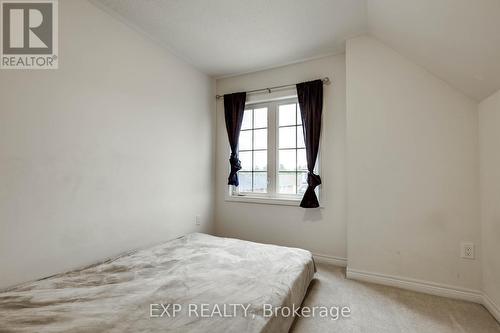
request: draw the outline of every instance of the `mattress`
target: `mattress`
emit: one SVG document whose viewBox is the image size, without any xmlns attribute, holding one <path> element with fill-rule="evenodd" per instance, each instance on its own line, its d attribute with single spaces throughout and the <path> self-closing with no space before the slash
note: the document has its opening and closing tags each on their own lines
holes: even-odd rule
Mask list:
<svg viewBox="0 0 500 333">
<path fill-rule="evenodd" d="M 287 332 L 294 319 L 292 310 L 300 305 L 314 276 L 315 268 L 311 253 L 305 250 L 217 237 L 199 233 L 194 233 L 150 248 L 131 252 L 91 266 L 21 285 L 0 293 L 0 332 L 216 332 Z"/>
</svg>

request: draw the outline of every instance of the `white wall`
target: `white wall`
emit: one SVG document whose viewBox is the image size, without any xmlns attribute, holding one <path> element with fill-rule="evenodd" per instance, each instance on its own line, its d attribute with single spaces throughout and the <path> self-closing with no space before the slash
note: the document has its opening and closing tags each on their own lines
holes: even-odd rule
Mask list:
<svg viewBox="0 0 500 333">
<path fill-rule="evenodd" d="M 139 34 L 86 1 L 59 1 L 60 30 L 60 66 L 59 70 L 37 71 L 3 70 L 0 74 L 0 288 L 86 264 L 123 251 L 170 239 L 194 230 L 210 231 L 212 226 L 213 170 L 214 85 L 212 80 L 174 57 Z M 203 225 L 195 229 L 194 214 L 202 215 Z"/>
<path fill-rule="evenodd" d="M 350 270 L 416 279 L 476 290 L 481 288 L 479 208 L 478 143 L 477 104 L 427 72 L 369 36 L 347 41 L 347 127 L 348 213 L 348 265 Z M 460 259 L 460 241 L 473 241 L 476 245 L 476 260 Z"/>
<path fill-rule="evenodd" d="M 321 152 L 322 202 L 324 209 L 306 209 L 290 206 L 266 205 L 250 203 L 226 202 L 224 194 L 227 188 L 229 148 L 224 121 L 223 102 L 218 102 L 217 107 L 216 206 L 216 233 L 220 235 L 240 238 L 255 241 L 304 248 L 316 253 L 335 257 L 346 258 L 346 181 L 344 164 L 345 160 L 345 61 L 344 54 L 239 76 L 217 80 L 217 93 L 220 94 L 304 81 L 329 76 L 334 83 L 324 88 L 325 99 L 323 117 L 322 148 Z M 268 98 L 267 94 L 251 98 Z M 293 88 L 288 94 L 294 94 Z"/>
<path fill-rule="evenodd" d="M 492 302 L 496 303 L 497 312 L 496 316 L 500 319 L 500 204 L 500 152 L 499 148 L 500 136 L 500 90 L 497 93 L 481 102 L 479 108 L 480 159 L 481 191 L 481 206 L 483 263 L 483 288 L 485 293 Z"/>
</svg>

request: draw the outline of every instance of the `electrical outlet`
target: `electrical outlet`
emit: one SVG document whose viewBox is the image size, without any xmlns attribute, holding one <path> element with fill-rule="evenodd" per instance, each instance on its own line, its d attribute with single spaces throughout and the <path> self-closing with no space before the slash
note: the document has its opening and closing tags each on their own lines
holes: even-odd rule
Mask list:
<svg viewBox="0 0 500 333">
<path fill-rule="evenodd" d="M 474 244 L 471 242 L 462 242 L 461 245 L 461 257 L 467 259 L 474 259 Z"/>
<path fill-rule="evenodd" d="M 201 225 L 201 216 L 197 215 L 196 217 L 195 215 L 195 225 L 197 225 L 197 226 Z"/>
</svg>

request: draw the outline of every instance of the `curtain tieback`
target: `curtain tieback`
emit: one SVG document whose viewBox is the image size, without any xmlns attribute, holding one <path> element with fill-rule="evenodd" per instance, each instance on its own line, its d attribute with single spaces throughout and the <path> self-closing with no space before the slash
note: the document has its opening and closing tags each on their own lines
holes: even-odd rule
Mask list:
<svg viewBox="0 0 500 333">
<path fill-rule="evenodd" d="M 239 185 L 237 174 L 238 171 L 241 170 L 241 163 L 236 154 L 231 154 L 231 156 L 229 160 L 231 168 L 230 174 L 228 179 L 230 184 L 237 186 Z"/>
<path fill-rule="evenodd" d="M 309 187 L 315 188 L 321 184 L 321 180 L 320 176 L 313 173 L 309 172 L 307 178 L 307 183 Z"/>
</svg>

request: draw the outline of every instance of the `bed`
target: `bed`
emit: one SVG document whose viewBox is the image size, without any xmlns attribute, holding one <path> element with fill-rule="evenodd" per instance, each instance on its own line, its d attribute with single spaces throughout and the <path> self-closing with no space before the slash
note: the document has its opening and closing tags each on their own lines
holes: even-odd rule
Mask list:
<svg viewBox="0 0 500 333">
<path fill-rule="evenodd" d="M 311 253 L 305 250 L 217 237 L 199 233 L 195 233 L 146 249 L 133 251 L 91 266 L 21 285 L 0 293 L 0 332 L 158 332 L 287 332 L 292 324 L 294 317 L 279 309 L 299 307 L 316 272 Z"/>
</svg>

